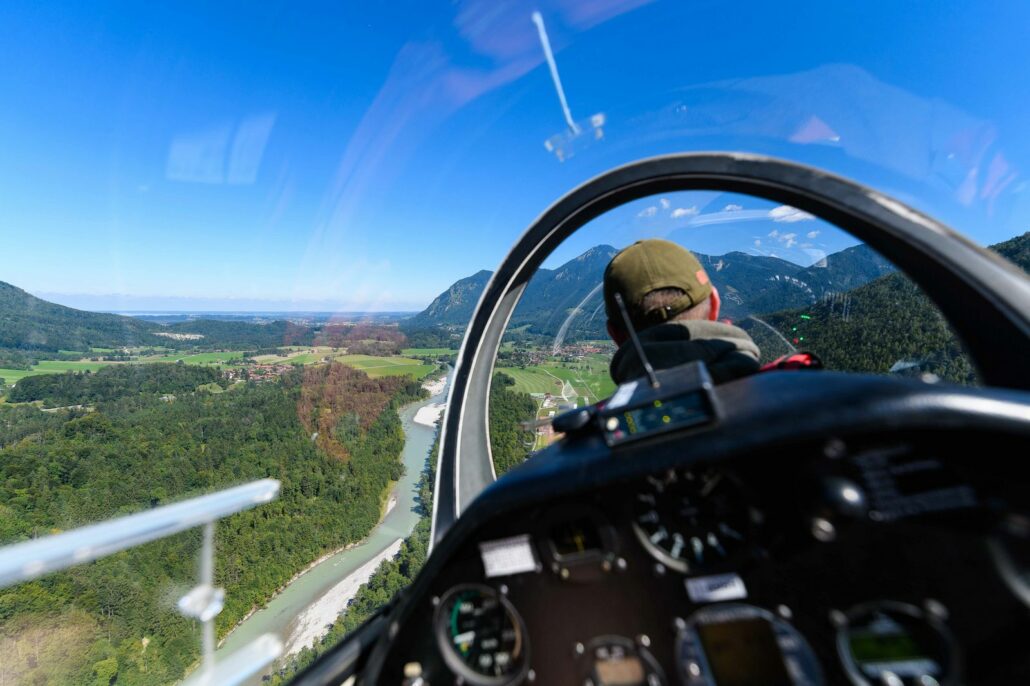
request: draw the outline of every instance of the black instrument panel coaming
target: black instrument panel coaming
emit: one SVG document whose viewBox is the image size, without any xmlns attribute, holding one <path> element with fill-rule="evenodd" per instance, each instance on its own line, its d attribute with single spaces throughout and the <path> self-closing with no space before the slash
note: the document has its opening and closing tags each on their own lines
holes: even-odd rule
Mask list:
<svg viewBox="0 0 1030 686">
<path fill-rule="evenodd" d="M 964 673 L 986 677 L 965 680 L 969 683 L 995 683 L 988 675 L 1026 676 L 1028 667 L 1015 645 L 1006 653 L 1005 643 L 1028 631 L 1027 612 L 1006 588 L 988 554 L 982 530 L 974 526 L 966 530 L 926 520 L 857 523 L 840 529 L 832 541 L 819 542 L 810 534 L 812 480 L 821 470 L 812 468 L 813 455 L 800 448 L 792 454 L 718 464 L 717 473 L 740 484 L 761 520 L 744 556 L 730 567 L 742 580 L 748 595 L 740 601 L 783 615 L 811 645 L 827 683 L 849 683 L 838 658 L 832 613 L 870 602 L 893 601 L 920 607 L 933 600 L 948 611 L 947 625 L 960 647 Z M 450 683 L 453 678 L 443 660 L 433 632 L 433 601 L 457 584 L 480 583 L 503 591 L 526 624 L 530 662 L 537 683 L 582 683 L 584 659 L 576 650 L 596 637 L 614 635 L 645 644 L 665 672 L 666 683 L 681 683 L 676 653 L 676 625 L 707 604 L 691 601 L 684 582 L 689 578 L 727 571 L 724 564 L 685 575 L 659 563 L 634 530 L 634 498 L 648 487 L 648 479 L 637 477 L 565 497 L 559 503 L 528 506 L 486 522 L 451 555 L 396 636 L 383 675 L 400 678 L 400 664 L 419 662 L 429 683 Z M 538 570 L 486 579 L 479 543 L 528 534 L 540 564 Z M 554 560 L 553 522 L 585 519 L 605 528 L 601 553 L 568 564 Z M 845 460 L 837 473 L 856 474 L 856 466 Z M 692 474 L 707 469 L 693 464 Z M 665 477 L 665 470 L 650 479 Z"/>
</svg>

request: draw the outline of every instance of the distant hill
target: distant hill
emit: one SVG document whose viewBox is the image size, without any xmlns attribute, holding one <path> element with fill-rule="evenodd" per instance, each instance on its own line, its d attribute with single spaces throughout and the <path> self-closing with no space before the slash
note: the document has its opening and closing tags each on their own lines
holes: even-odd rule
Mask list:
<svg viewBox="0 0 1030 686">
<path fill-rule="evenodd" d="M 81 311 L 42 300 L 8 283 L 0 282 L 0 348 L 47 351 L 68 350 L 85 350 L 91 347 L 112 347 L 159 344 L 166 340 L 152 334 L 164 327 L 124 316 Z"/>
<path fill-rule="evenodd" d="M 827 295 L 850 289 L 890 272 L 891 265 L 866 246 L 860 245 L 836 253 L 807 268 L 778 258 L 733 252 L 720 256 L 697 254 L 722 296 L 724 316 L 736 320 L 757 312 L 766 312 L 815 303 Z M 570 336 L 578 339 L 605 337 L 605 319 L 600 287 L 606 265 L 618 251 L 610 245 L 599 245 L 553 270 L 541 269 L 534 275 L 512 317 L 511 328 L 527 327 L 531 333 L 555 336 L 571 313 L 578 308 L 579 312 L 570 327 Z M 409 327 L 467 324 L 492 272 L 482 271 L 458 282 L 437 297 L 429 307 L 405 323 Z"/>
<path fill-rule="evenodd" d="M 314 328 L 283 321 L 275 321 L 263 324 L 242 321 L 195 319 L 168 325 L 127 316 L 83 311 L 42 300 L 8 283 L 0 282 L 0 354 L 0 359 L 12 358 L 21 352 L 38 354 L 53 353 L 62 350 L 85 352 L 92 348 L 112 348 L 142 346 L 188 347 L 269 347 L 312 344 Z M 160 334 L 195 334 L 201 337 L 176 337 Z"/>
</svg>

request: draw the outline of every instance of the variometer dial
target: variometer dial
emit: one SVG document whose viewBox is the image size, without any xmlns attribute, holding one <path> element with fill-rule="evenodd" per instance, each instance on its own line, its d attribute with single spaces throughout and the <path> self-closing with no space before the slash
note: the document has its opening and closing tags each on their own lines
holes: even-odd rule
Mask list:
<svg viewBox="0 0 1030 686">
<path fill-rule="evenodd" d="M 715 471 L 678 473 L 672 470 L 660 477 L 649 477 L 647 487 L 636 494 L 634 502 L 633 527 L 638 539 L 655 558 L 672 568 L 685 573 L 692 573 L 713 568 L 737 559 L 748 546 L 750 535 L 761 516 L 749 506 L 738 486 L 730 477 Z"/>
<path fill-rule="evenodd" d="M 887 684 L 894 686 L 936 686 L 955 683 L 958 673 L 958 653 L 950 633 L 940 618 L 905 603 L 882 601 L 858 606 L 850 610 L 842 617 L 837 636 L 838 650 L 846 672 L 856 686 L 871 686 Z"/>
<path fill-rule="evenodd" d="M 439 602 L 435 615 L 436 637 L 446 663 L 456 673 L 469 683 L 487 686 L 506 686 L 519 683 L 528 669 L 528 646 L 522 619 L 508 600 L 489 586 L 468 584 L 455 587 L 448 591 Z"/>
</svg>

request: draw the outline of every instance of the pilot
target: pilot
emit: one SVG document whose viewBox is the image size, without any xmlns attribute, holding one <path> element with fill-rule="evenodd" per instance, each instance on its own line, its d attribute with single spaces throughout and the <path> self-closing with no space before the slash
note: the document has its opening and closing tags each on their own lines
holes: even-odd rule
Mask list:
<svg viewBox="0 0 1030 686">
<path fill-rule="evenodd" d="M 666 369 L 699 360 L 705 363 L 715 383 L 721 383 L 755 373 L 759 370 L 759 349 L 746 332 L 739 328 L 718 320 L 720 305 L 719 293 L 696 257 L 683 247 L 663 239 L 649 239 L 636 242 L 615 255 L 605 270 L 603 283 L 608 333 L 619 347 L 610 364 L 610 374 L 617 384 L 645 375 L 644 367 L 626 329 L 614 295 L 620 293 L 647 358 L 655 369 Z"/>
</svg>

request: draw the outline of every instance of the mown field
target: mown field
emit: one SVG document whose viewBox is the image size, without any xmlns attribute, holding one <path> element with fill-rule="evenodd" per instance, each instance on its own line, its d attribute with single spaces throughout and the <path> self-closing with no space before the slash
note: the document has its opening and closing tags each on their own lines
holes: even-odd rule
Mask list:
<svg viewBox="0 0 1030 686">
<path fill-rule="evenodd" d="M 509 376 L 515 380 L 514 391 L 535 394 L 550 393 L 554 395 L 561 395 L 562 381 L 548 374 L 540 367 L 514 368 L 502 367 L 495 370 Z"/>
<path fill-rule="evenodd" d="M 303 352 L 293 353 L 289 356 L 266 355 L 255 358 L 258 362 L 272 364 L 291 364 L 304 365 L 322 363 L 328 356 L 333 360 L 366 372 L 370 377 L 376 378 L 387 376 L 410 375 L 416 379 L 420 379 L 436 369 L 436 365 L 423 363 L 417 359 L 401 356 L 380 357 L 370 355 L 333 353 L 333 348 L 320 346 L 312 348 L 303 348 Z"/>
<path fill-rule="evenodd" d="M 361 370 L 373 378 L 386 376 L 409 375 L 416 379 L 421 379 L 436 369 L 436 365 L 428 364 L 423 364 L 418 360 L 398 356 L 394 357 L 378 357 L 366 355 L 339 355 L 334 357 L 336 361 Z"/>
<path fill-rule="evenodd" d="M 230 360 L 242 358 L 242 352 L 214 352 L 190 354 L 171 354 L 159 356 L 141 358 L 140 362 L 168 362 L 173 363 L 181 360 L 186 364 L 218 364 L 226 362 Z"/>
<path fill-rule="evenodd" d="M 441 356 L 443 355 L 456 356 L 458 351 L 450 348 L 406 348 L 401 351 L 401 354 L 407 356 Z"/>
<path fill-rule="evenodd" d="M 435 370 L 437 365 L 423 363 L 419 360 L 401 356 L 379 357 L 363 355 L 333 354 L 331 347 L 308 348 L 291 349 L 290 356 L 264 355 L 254 359 L 258 362 L 269 364 L 313 364 L 321 362 L 328 356 L 335 360 L 364 371 L 374 378 L 388 376 L 409 375 L 416 379 L 421 379 Z M 106 365 L 156 362 L 163 363 L 175 363 L 181 360 L 184 364 L 208 366 L 217 366 L 243 357 L 241 351 L 186 354 L 168 354 L 144 357 L 128 363 L 81 361 L 42 361 L 27 370 L 0 368 L 0 379 L 9 386 L 29 376 L 70 372 L 95 371 Z"/>
<path fill-rule="evenodd" d="M 16 383 L 25 377 L 43 374 L 55 374 L 70 371 L 95 371 L 110 363 L 86 361 L 71 361 L 45 360 L 39 362 L 28 370 L 0 368 L 0 378 L 7 384 Z"/>
<path fill-rule="evenodd" d="M 592 404 L 611 395 L 615 388 L 608 372 L 608 357 L 604 355 L 592 355 L 580 361 L 567 363 L 553 362 L 523 368 L 498 368 L 497 372 L 502 372 L 512 377 L 516 383 L 512 390 L 529 393 L 549 393 L 560 397 L 564 389 L 566 397 L 576 396 L 580 404 Z"/>
</svg>

